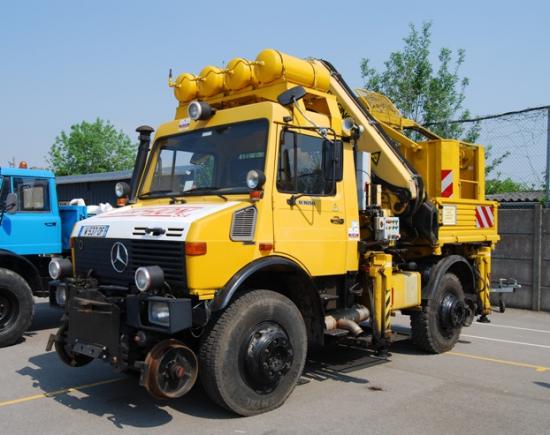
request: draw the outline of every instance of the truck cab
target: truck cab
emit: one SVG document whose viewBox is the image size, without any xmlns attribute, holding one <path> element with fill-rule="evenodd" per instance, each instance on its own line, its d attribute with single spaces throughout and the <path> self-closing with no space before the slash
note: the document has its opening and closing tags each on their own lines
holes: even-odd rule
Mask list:
<svg viewBox="0 0 550 435">
<path fill-rule="evenodd" d="M 86 217 L 86 207 L 58 205 L 54 173 L 49 171 L 23 168 L 0 167 L 0 346 L 10 345 L 18 341 L 31 323 L 33 315 L 33 296 L 50 297 L 50 301 L 56 303 L 54 289 L 48 284 L 51 280 L 48 271 L 48 266 L 52 256 L 59 256 L 69 252 L 70 235 L 75 222 Z"/>
<path fill-rule="evenodd" d="M 12 168 L 0 168 L 0 203 L 4 204 L 9 193 L 15 193 L 17 197 L 16 214 L 5 214 L 0 230 L 0 249 L 20 255 L 57 254 L 62 253 L 62 239 L 61 235 L 62 229 L 54 177 L 53 173 L 49 171 Z"/>
</svg>

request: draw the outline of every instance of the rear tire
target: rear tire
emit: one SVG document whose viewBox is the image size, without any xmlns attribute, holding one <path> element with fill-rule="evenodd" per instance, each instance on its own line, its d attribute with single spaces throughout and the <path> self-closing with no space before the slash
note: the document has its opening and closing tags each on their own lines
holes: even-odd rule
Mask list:
<svg viewBox="0 0 550 435">
<path fill-rule="evenodd" d="M 439 286 L 434 291 L 432 296 L 423 307 L 421 311 L 411 315 L 412 342 L 421 349 L 427 352 L 437 354 L 451 350 L 459 339 L 463 323 L 466 318 L 466 307 L 464 303 L 464 294 L 462 286 L 456 275 L 447 272 L 442 278 Z"/>
<path fill-rule="evenodd" d="M 256 290 L 245 294 L 236 300 L 224 311 L 205 335 L 201 344 L 199 356 L 200 366 L 199 374 L 203 385 L 209 397 L 221 406 L 242 416 L 254 415 L 269 411 L 281 406 L 293 390 L 303 370 L 307 351 L 307 336 L 303 317 L 294 303 L 281 294 L 267 290 Z"/>
<path fill-rule="evenodd" d="M 8 346 L 13 344 L 20 340 L 24 332 L 30 327 L 33 318 L 34 306 L 32 292 L 26 280 L 18 274 L 8 269 L 0 268 L 0 347 Z"/>
</svg>

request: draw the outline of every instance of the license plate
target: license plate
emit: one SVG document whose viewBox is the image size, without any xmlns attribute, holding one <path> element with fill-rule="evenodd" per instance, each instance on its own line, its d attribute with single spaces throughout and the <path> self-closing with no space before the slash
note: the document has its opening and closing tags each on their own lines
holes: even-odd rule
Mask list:
<svg viewBox="0 0 550 435">
<path fill-rule="evenodd" d="M 82 237 L 91 237 L 102 238 L 106 237 L 109 227 L 108 225 L 93 225 L 89 226 L 84 226 L 80 229 L 79 236 Z"/>
</svg>

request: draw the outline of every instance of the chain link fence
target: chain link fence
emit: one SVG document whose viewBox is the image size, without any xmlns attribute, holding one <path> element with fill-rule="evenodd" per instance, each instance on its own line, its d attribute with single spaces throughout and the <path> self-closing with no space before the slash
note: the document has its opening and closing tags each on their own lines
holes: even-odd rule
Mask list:
<svg viewBox="0 0 550 435">
<path fill-rule="evenodd" d="M 478 123 L 480 130 L 480 134 L 477 142 L 486 146 L 487 184 L 487 193 L 497 193 L 536 191 L 545 192 L 548 199 L 548 154 L 550 150 L 550 105 L 511 112 L 481 117 L 469 120 L 457 122 L 468 124 Z"/>
</svg>

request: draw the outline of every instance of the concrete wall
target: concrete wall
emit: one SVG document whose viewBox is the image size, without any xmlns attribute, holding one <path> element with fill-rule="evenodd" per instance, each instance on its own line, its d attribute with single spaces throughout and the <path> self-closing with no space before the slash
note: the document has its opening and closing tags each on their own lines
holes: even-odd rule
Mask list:
<svg viewBox="0 0 550 435">
<path fill-rule="evenodd" d="M 550 311 L 550 209 L 544 209 L 539 203 L 530 208 L 499 208 L 499 232 L 501 240 L 493 254 L 493 266 L 492 281 L 496 281 L 500 278 L 514 278 L 523 286 L 513 294 L 505 294 L 504 298 L 507 306 L 528 309 Z"/>
</svg>

